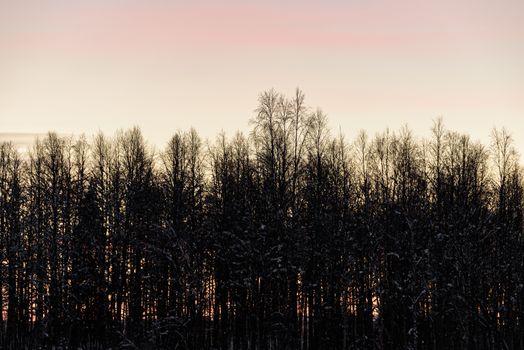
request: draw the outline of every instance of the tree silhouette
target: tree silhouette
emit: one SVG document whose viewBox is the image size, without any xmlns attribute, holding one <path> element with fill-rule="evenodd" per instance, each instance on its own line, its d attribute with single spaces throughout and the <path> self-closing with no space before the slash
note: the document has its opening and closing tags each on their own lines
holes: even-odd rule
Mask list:
<svg viewBox="0 0 524 350">
<path fill-rule="evenodd" d="M 163 150 L 157 153 L 146 143 L 138 127 L 119 132 L 111 138 L 98 133 L 89 143 L 85 137 L 67 138 L 52 132 L 36 142 L 27 154 L 19 154 L 11 143 L 0 143 L 0 349 L 36 348 L 101 349 L 112 348 L 179 349 L 524 349 L 524 290 L 523 181 L 519 159 L 508 131 L 493 129 L 491 145 L 486 147 L 464 135 L 445 129 L 441 118 L 434 122 L 430 139 L 418 139 L 406 126 L 395 132 L 388 130 L 370 137 L 362 131 L 352 143 L 330 132 L 326 115 L 321 110 L 307 107 L 303 92 L 297 89 L 291 99 L 271 89 L 260 95 L 249 136 L 238 133 L 229 139 L 223 132 L 212 142 L 203 141 L 195 130 L 176 132 Z"/>
</svg>

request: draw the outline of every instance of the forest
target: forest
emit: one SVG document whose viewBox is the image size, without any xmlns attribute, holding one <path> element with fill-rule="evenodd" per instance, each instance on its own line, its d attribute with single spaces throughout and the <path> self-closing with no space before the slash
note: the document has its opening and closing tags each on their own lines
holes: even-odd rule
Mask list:
<svg viewBox="0 0 524 350">
<path fill-rule="evenodd" d="M 217 349 L 232 350 L 389 349 L 428 350 L 451 349 L 524 349 L 524 296 L 523 173 L 511 136 L 506 129 L 494 129 L 488 146 L 445 127 L 441 118 L 434 121 L 430 138 L 417 138 L 407 127 L 370 136 L 361 131 L 353 141 L 329 130 L 323 110 L 307 107 L 303 92 L 298 89 L 290 97 L 270 89 L 260 94 L 250 122 L 251 132 L 227 137 L 223 132 L 210 142 L 202 139 L 195 130 L 177 131 L 161 151 L 148 144 L 138 127 L 107 135 L 65 137 L 53 132 L 35 142 L 27 152 L 19 152 L 11 142 L 0 143 L 0 349 Z"/>
</svg>

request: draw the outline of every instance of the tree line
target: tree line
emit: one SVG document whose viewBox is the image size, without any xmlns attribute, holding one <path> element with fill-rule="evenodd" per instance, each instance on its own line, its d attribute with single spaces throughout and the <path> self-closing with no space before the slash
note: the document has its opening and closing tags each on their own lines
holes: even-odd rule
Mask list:
<svg viewBox="0 0 524 350">
<path fill-rule="evenodd" d="M 406 126 L 397 132 L 386 131 L 369 138 L 363 131 L 352 143 L 330 132 L 324 112 L 307 107 L 303 94 L 298 88 L 291 98 L 271 90 L 261 93 L 249 135 L 219 136 L 212 142 L 204 142 L 194 129 L 175 133 L 163 150 L 155 153 L 136 127 L 109 137 L 99 134 L 89 141 L 84 137 L 62 137 L 53 132 L 35 142 L 28 154 L 19 154 L 12 143 L 0 143 L 0 349 L 35 348 L 90 349 L 123 348 L 168 349 L 524 349 L 524 259 L 522 170 L 508 131 L 494 129 L 490 146 L 445 128 L 440 118 L 434 122 L 430 139 L 417 139 Z"/>
</svg>

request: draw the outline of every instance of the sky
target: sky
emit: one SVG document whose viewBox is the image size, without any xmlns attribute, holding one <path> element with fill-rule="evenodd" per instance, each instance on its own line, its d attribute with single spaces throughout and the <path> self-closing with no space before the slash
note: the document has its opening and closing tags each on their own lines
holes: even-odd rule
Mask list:
<svg viewBox="0 0 524 350">
<path fill-rule="evenodd" d="M 213 139 L 222 129 L 231 136 L 236 130 L 247 131 L 260 93 L 271 88 L 290 96 L 298 86 L 305 92 L 307 105 L 321 108 L 328 116 L 331 128 L 353 138 L 362 128 L 372 134 L 389 128 L 395 130 L 407 123 L 417 135 L 428 136 L 434 119 L 441 115 L 448 128 L 469 134 L 487 144 L 492 127 L 506 127 L 513 135 L 518 150 L 524 154 L 524 0 L 325 0 L 321 1 L 275 0 L 174 1 L 160 0 L 0 0 L 0 138 L 4 139 L 22 134 L 26 143 L 28 135 L 56 131 L 62 134 L 93 134 L 100 130 L 110 135 L 117 129 L 139 125 L 150 143 L 162 148 L 175 131 L 195 127 L 203 137 Z"/>
</svg>

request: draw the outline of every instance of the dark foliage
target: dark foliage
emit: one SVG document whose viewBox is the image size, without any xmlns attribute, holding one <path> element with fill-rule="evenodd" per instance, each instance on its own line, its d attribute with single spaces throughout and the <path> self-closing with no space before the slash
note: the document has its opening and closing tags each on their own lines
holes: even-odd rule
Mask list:
<svg viewBox="0 0 524 350">
<path fill-rule="evenodd" d="M 507 132 L 494 130 L 489 148 L 472 141 L 469 137 L 445 130 L 440 120 L 436 120 L 430 140 L 417 140 L 406 127 L 395 133 L 385 132 L 370 139 L 362 132 L 354 143 L 348 145 L 342 136 L 331 137 L 324 113 L 306 108 L 302 91 L 289 99 L 271 90 L 260 95 L 251 135 L 220 136 L 212 144 L 204 143 L 194 130 L 175 133 L 164 151 L 154 155 L 137 128 L 117 134 L 112 140 L 100 134 L 91 141 L 62 138 L 53 133 L 36 143 L 27 155 L 19 155 L 10 143 L 0 144 L 0 348 L 124 349 L 524 349 L 524 282 L 523 181 L 518 159 Z"/>
</svg>

